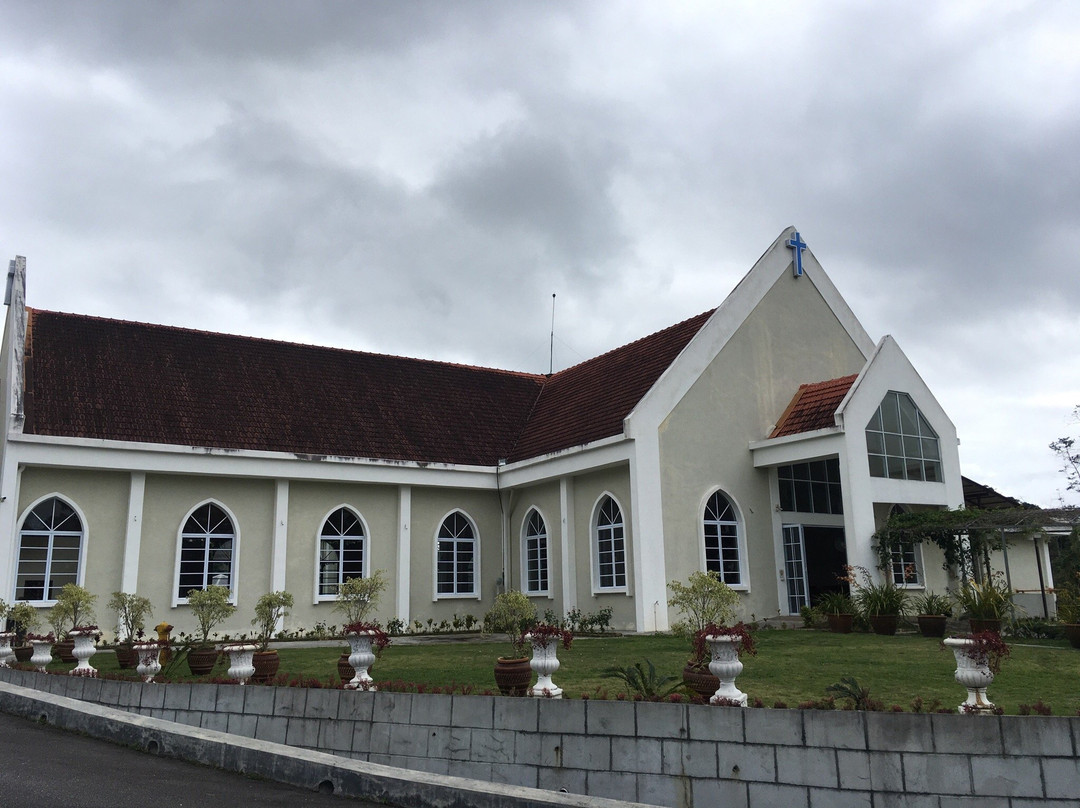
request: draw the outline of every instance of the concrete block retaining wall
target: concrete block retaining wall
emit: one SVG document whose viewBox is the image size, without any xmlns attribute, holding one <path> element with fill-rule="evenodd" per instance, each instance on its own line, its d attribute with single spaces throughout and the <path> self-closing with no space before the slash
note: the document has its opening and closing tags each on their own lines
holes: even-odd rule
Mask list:
<svg viewBox="0 0 1080 808">
<path fill-rule="evenodd" d="M 691 705 L 601 701 L 524 699 L 202 684 L 143 684 L 7 670 L 0 678 L 21 686 L 183 724 L 417 771 L 666 806 L 764 805 L 807 806 L 973 806 L 988 807 L 1076 806 L 1080 793 L 1080 718 L 940 715 L 725 708 Z"/>
</svg>

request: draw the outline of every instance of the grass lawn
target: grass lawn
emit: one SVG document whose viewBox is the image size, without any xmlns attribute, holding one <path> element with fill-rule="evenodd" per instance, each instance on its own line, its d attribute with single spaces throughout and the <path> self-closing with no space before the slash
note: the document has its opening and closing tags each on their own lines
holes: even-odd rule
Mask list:
<svg viewBox="0 0 1080 808">
<path fill-rule="evenodd" d="M 955 664 L 952 652 L 942 649 L 940 641 L 906 633 L 891 637 L 857 633 L 845 635 L 803 630 L 762 630 L 755 634 L 759 654 L 744 657 L 745 670 L 736 683 L 741 690 L 770 706 L 779 701 L 790 707 L 826 696 L 825 687 L 851 675 L 888 709 L 896 704 L 909 711 L 916 696 L 929 705 L 937 698 L 944 707 L 955 709 L 967 692 L 953 680 Z M 688 654 L 688 641 L 664 635 L 576 639 L 571 650 L 559 649 L 560 669 L 553 678 L 570 699 L 586 694 L 596 699 L 598 688 L 612 699 L 624 689 L 618 680 L 605 676 L 606 669 L 652 660 L 659 676 L 680 676 Z M 1061 641 L 1023 641 L 1015 644 L 987 695 L 1008 714 L 1016 714 L 1021 704 L 1034 704 L 1039 698 L 1058 715 L 1075 715 L 1080 707 L 1080 653 Z M 492 670 L 495 657 L 510 650 L 505 642 L 462 643 L 423 645 L 391 645 L 372 669 L 376 681 L 401 680 L 432 685 L 472 685 L 477 693 L 494 688 Z M 288 648 L 281 648 L 281 673 L 329 681 L 335 678 L 338 652 L 335 648 Z M 103 654 L 90 661 L 103 672 L 118 671 L 113 654 Z M 214 674 L 223 676 L 226 666 L 220 662 Z M 54 664 L 56 671 L 67 670 L 73 666 Z"/>
</svg>

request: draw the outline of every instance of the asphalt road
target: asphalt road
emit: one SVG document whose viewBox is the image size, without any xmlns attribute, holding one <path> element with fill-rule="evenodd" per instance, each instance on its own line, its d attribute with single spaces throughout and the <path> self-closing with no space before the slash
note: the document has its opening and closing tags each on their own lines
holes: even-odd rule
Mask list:
<svg viewBox="0 0 1080 808">
<path fill-rule="evenodd" d="M 0 808 L 146 808 L 154 805 L 175 808 L 200 808 L 227 805 L 256 805 L 262 808 L 354 808 L 377 808 L 375 803 L 332 796 L 150 754 L 72 733 L 0 712 Z"/>
</svg>

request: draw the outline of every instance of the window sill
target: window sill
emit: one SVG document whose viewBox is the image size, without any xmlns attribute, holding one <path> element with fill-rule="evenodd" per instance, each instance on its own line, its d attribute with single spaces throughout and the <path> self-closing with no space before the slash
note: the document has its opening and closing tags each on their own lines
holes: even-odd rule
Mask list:
<svg viewBox="0 0 1080 808">
<path fill-rule="evenodd" d="M 474 600 L 480 600 L 480 595 L 476 593 L 436 593 L 433 599 L 434 601 L 447 600 L 463 600 L 467 599 Z"/>
</svg>

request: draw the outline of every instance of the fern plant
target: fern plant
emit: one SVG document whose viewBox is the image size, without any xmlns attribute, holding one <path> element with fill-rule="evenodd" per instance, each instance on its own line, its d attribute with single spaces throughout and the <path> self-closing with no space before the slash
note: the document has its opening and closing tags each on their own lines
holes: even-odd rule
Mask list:
<svg viewBox="0 0 1080 808">
<path fill-rule="evenodd" d="M 648 659 L 643 663 L 639 662 L 625 668 L 613 667 L 608 669 L 604 672 L 605 676 L 618 679 L 625 684 L 629 695 L 639 697 L 644 700 L 654 701 L 663 699 L 674 693 L 683 689 L 683 684 L 680 677 L 672 676 L 659 677 L 654 664 Z"/>
</svg>

